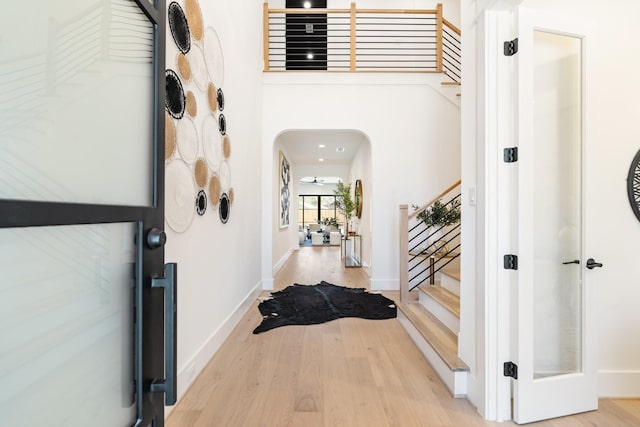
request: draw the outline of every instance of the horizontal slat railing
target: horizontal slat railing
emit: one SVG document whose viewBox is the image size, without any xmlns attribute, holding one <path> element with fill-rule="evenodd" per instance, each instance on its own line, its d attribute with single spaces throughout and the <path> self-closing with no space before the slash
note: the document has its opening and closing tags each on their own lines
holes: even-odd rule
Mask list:
<svg viewBox="0 0 640 427">
<path fill-rule="evenodd" d="M 460 204 L 460 191 L 461 181 L 458 180 L 427 203 L 419 207 L 414 207 L 413 212 L 409 213 L 409 205 L 400 205 L 399 226 L 399 254 L 400 292 L 401 302 L 406 303 L 410 301 L 409 292 L 421 284 L 428 282 L 433 285 L 435 274 L 459 257 L 460 239 L 460 224 L 446 227 L 427 228 L 417 216 L 437 201 L 441 201 L 445 205 Z"/>
<path fill-rule="evenodd" d="M 454 82 L 460 83 L 461 79 L 461 31 L 454 25 L 445 19 L 443 21 L 443 52 L 442 56 L 443 64 L 443 69 L 448 77 Z"/>
<path fill-rule="evenodd" d="M 448 59 L 447 55 L 455 58 L 456 54 L 451 54 L 452 44 L 445 31 L 451 31 L 449 22 L 442 17 L 442 4 L 432 10 L 384 9 L 357 9 L 354 2 L 349 9 L 269 9 L 266 2 L 263 7 L 264 43 L 264 71 L 275 72 L 284 71 L 377 72 L 443 72 L 446 67 L 455 69 L 455 59 Z M 306 34 L 316 37 L 312 41 Z"/>
</svg>

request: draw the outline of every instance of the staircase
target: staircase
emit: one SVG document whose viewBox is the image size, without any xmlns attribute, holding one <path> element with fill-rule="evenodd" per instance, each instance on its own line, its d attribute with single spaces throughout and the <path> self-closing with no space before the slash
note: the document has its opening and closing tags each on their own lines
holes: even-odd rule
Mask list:
<svg viewBox="0 0 640 427">
<path fill-rule="evenodd" d="M 469 368 L 458 356 L 458 336 L 460 329 L 460 270 L 457 265 L 459 257 L 459 226 L 445 230 L 446 234 L 440 238 L 446 240 L 446 249 L 436 248 L 427 244 L 432 234 L 427 237 L 422 235 L 430 233 L 420 228 L 420 223 L 416 219 L 417 214 L 440 200 L 454 201 L 460 197 L 456 190 L 461 185 L 459 180 L 430 202 L 409 215 L 406 205 L 400 205 L 400 252 L 402 261 L 400 267 L 401 304 L 398 305 L 399 311 L 398 318 L 424 356 L 454 397 L 466 397 Z"/>
<path fill-rule="evenodd" d="M 422 285 L 418 287 L 418 299 L 407 303 L 399 304 L 398 318 L 424 356 L 455 398 L 466 397 L 469 368 L 458 356 L 458 338 L 460 314 L 460 297 L 443 286 L 442 283 L 434 285 Z M 456 282 L 459 290 L 458 271 L 443 271 L 440 276 L 447 277 L 447 282 Z"/>
</svg>

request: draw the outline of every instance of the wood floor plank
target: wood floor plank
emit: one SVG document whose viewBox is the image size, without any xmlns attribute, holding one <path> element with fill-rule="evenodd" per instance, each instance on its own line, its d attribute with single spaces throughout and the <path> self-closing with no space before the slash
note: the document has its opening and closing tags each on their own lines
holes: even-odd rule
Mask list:
<svg viewBox="0 0 640 427">
<path fill-rule="evenodd" d="M 256 302 L 244 317 L 176 406 L 166 422 L 167 427 L 234 427 L 238 426 L 293 427 L 355 426 L 372 427 L 514 427 L 512 422 L 501 423 L 485 422 L 470 403 L 463 399 L 453 399 L 397 319 L 370 321 L 359 319 L 341 319 L 318 325 L 281 327 L 253 336 L 252 331 L 261 321 Z M 313 247 L 296 250 L 274 279 L 274 289 L 279 290 L 293 283 L 315 284 L 322 280 L 350 287 L 369 287 L 369 281 L 362 268 L 343 269 L 339 257 L 339 247 Z M 605 400 L 600 401 L 600 411 L 529 424 L 536 427 L 628 427 L 640 425 L 640 400 Z M 398 293 L 384 292 L 393 299 Z"/>
</svg>

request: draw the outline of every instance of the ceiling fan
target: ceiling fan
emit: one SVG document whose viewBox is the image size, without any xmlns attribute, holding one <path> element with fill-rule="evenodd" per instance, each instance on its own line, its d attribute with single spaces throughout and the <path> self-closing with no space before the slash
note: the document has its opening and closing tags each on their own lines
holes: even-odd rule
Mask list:
<svg viewBox="0 0 640 427">
<path fill-rule="evenodd" d="M 322 186 L 324 181 L 324 179 L 323 178 L 313 177 L 313 180 L 310 180 L 311 177 L 306 177 L 302 179 L 301 182 L 312 184 L 314 184 Z"/>
</svg>

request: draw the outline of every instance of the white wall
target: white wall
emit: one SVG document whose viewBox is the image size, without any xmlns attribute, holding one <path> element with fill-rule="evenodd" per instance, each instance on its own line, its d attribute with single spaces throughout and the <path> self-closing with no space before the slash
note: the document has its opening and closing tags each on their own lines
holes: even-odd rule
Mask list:
<svg viewBox="0 0 640 427">
<path fill-rule="evenodd" d="M 354 224 L 356 233 L 361 235 L 362 253 L 362 257 L 361 262 L 363 266 L 370 274 L 370 268 L 372 264 L 371 255 L 371 250 L 372 242 L 371 238 L 372 232 L 372 193 L 371 188 L 372 184 L 371 151 L 371 145 L 367 143 L 362 146 L 358 151 L 351 165 L 350 178 L 349 182 L 353 191 L 355 191 L 355 184 L 357 179 L 360 179 L 362 183 L 362 211 L 361 218 L 353 217 L 352 221 Z"/>
<path fill-rule="evenodd" d="M 273 142 L 281 131 L 288 129 L 353 129 L 362 131 L 371 142 L 372 180 L 367 186 L 371 192 L 372 226 L 371 285 L 373 289 L 398 288 L 398 205 L 404 203 L 422 203 L 459 178 L 460 174 L 459 163 L 459 110 L 429 86 L 429 76 L 406 74 L 385 75 L 381 74 L 275 73 L 264 75 L 263 192 L 271 195 L 274 170 L 273 155 Z M 263 248 L 270 248 L 272 240 L 273 209 L 268 209 L 264 218 Z M 272 259 L 263 259 L 263 280 L 270 281 L 272 272 Z M 301 108 L 299 101 L 301 92 L 305 94 L 305 99 L 314 99 Z"/>
<path fill-rule="evenodd" d="M 230 0 L 200 2 L 206 27 L 211 25 L 217 31 L 223 48 L 225 75 L 223 88 L 226 104 L 224 112 L 232 145 L 230 161 L 235 198 L 228 223 L 223 225 L 219 220 L 217 211 L 210 204 L 204 217 L 196 217 L 191 227 L 184 233 L 178 234 L 167 228 L 166 262 L 178 262 L 178 390 L 180 395 L 209 360 L 242 314 L 243 304 L 252 302 L 256 292 L 262 289 L 260 267 L 262 254 L 260 245 L 262 192 L 259 184 L 261 176 L 260 147 L 261 134 L 262 59 L 262 10 L 260 2 L 241 2 Z M 167 66 L 174 69 L 176 50 L 170 33 L 167 29 Z M 199 99 L 200 109 L 206 108 L 205 100 Z"/>
</svg>

